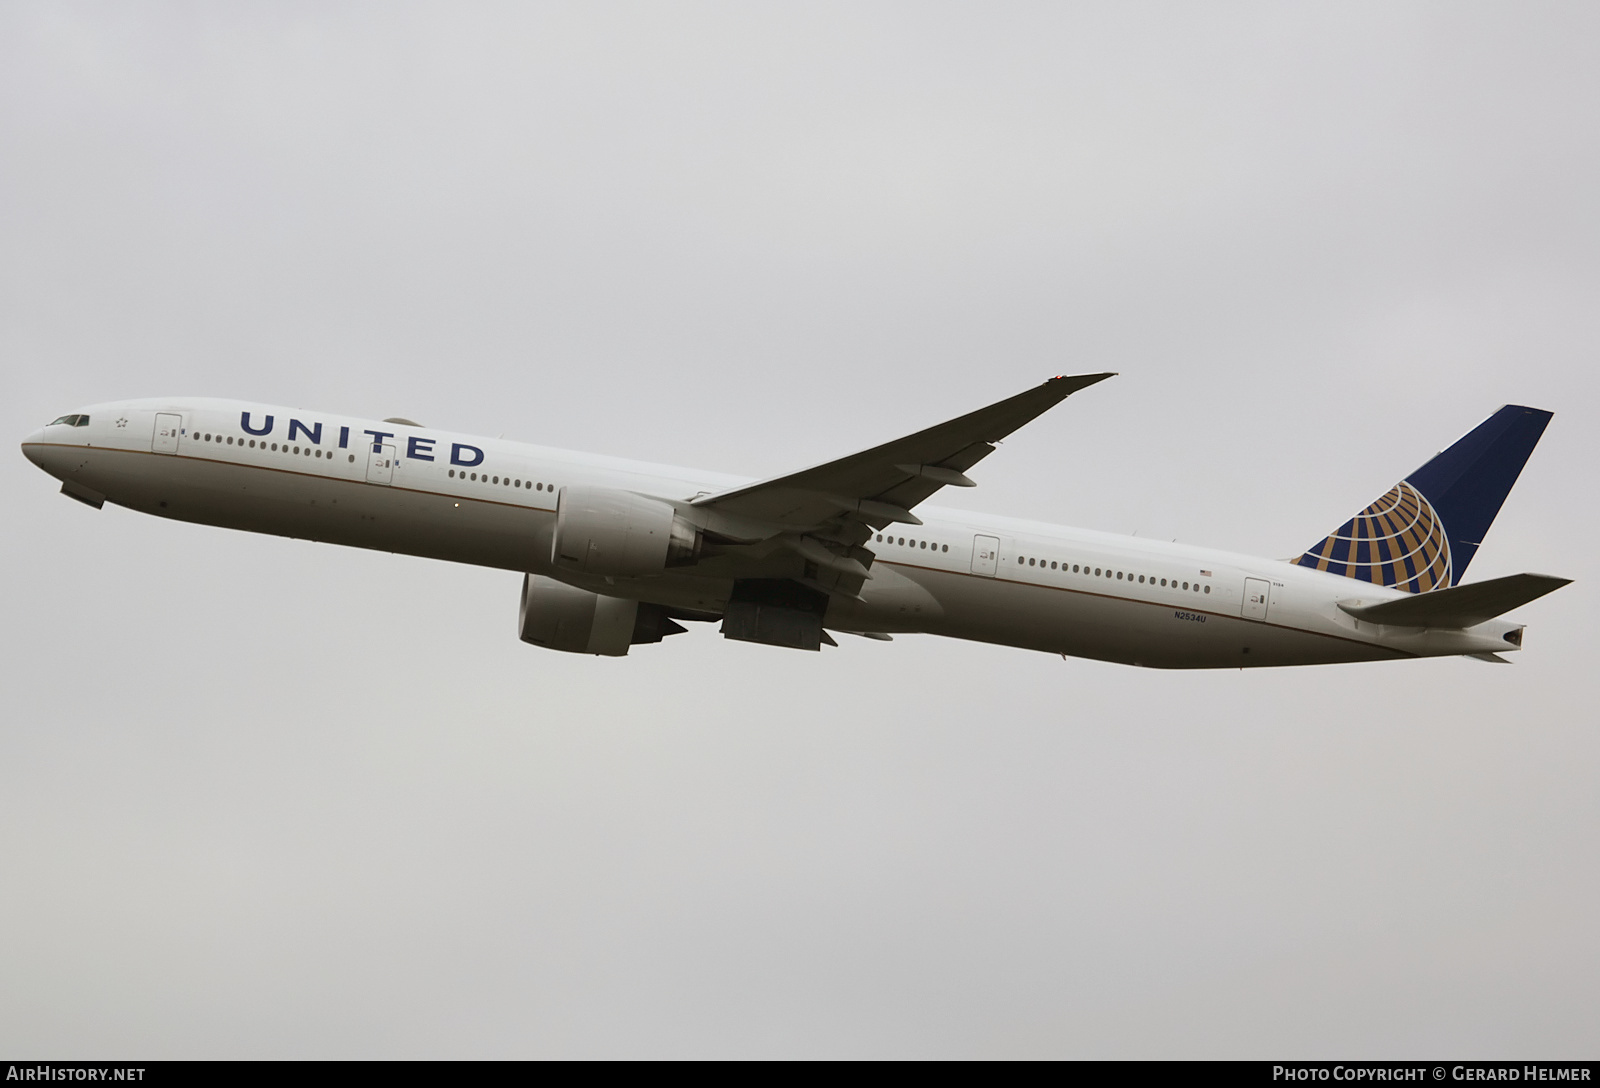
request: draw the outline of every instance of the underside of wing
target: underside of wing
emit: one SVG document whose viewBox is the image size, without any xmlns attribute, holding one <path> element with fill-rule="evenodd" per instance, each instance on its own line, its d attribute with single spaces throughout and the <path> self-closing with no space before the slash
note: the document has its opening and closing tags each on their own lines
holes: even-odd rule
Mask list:
<svg viewBox="0 0 1600 1088">
<path fill-rule="evenodd" d="M 965 472 L 993 451 L 995 444 L 1073 393 L 1114 375 L 1100 374 L 1055 377 L 1030 390 L 905 437 L 812 468 L 695 499 L 688 512 L 705 532 L 711 551 L 736 566 L 760 566 L 762 577 L 772 577 L 783 554 L 800 563 L 800 574 L 787 577 L 829 595 L 857 596 L 870 574 L 874 554 L 863 546 L 876 530 L 892 523 L 922 524 L 911 510 L 944 486 L 975 486 Z"/>
</svg>

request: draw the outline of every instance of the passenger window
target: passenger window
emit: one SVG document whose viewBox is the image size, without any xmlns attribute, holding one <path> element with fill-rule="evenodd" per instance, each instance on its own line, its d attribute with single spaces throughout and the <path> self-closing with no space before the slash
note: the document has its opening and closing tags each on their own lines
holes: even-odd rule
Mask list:
<svg viewBox="0 0 1600 1088">
<path fill-rule="evenodd" d="M 942 545 L 942 552 L 948 553 L 949 549 L 949 545 Z"/>
<path fill-rule="evenodd" d="M 1211 591 L 1211 587 L 1208 583 L 1204 588 L 1204 592 L 1208 595 Z"/>
<path fill-rule="evenodd" d="M 1189 583 L 1185 582 L 1181 584 L 1184 590 L 1189 590 Z"/>
</svg>

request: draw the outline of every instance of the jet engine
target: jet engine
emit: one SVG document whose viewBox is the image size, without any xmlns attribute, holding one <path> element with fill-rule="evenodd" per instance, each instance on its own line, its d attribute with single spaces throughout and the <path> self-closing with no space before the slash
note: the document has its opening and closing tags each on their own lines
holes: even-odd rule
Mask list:
<svg viewBox="0 0 1600 1088">
<path fill-rule="evenodd" d="M 668 567 L 693 565 L 699 558 L 703 539 L 701 532 L 675 511 L 669 503 L 629 492 L 602 488 L 568 486 L 560 489 L 550 558 L 553 566 L 590 575 L 631 576 L 654 574 Z"/>
<path fill-rule="evenodd" d="M 660 642 L 666 636 L 687 630 L 673 621 L 660 606 L 596 594 L 543 576 L 526 575 L 522 591 L 518 631 L 523 642 L 555 650 L 609 656 L 625 656 L 633 644 Z"/>
</svg>

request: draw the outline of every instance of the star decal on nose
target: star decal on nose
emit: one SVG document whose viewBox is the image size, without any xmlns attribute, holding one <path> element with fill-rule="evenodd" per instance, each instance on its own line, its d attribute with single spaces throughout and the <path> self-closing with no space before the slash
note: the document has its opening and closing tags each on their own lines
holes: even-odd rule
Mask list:
<svg viewBox="0 0 1600 1088">
<path fill-rule="evenodd" d="M 117 428 L 125 428 L 129 421 L 125 416 L 114 421 Z"/>
</svg>

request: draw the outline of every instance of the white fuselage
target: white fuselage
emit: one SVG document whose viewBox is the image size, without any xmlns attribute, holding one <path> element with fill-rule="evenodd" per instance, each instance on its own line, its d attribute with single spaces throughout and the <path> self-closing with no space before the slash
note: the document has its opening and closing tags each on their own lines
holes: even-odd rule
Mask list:
<svg viewBox="0 0 1600 1088">
<path fill-rule="evenodd" d="M 599 592 L 707 614 L 721 612 L 733 585 L 735 562 L 742 573 L 771 556 L 773 577 L 792 556 L 761 545 L 723 550 L 695 565 L 641 578 L 581 578 L 551 566 L 551 539 L 559 488 L 578 484 L 632 491 L 679 503 L 750 482 L 744 478 L 246 402 L 194 399 L 130 401 L 90 406 L 87 426 L 52 425 L 28 437 L 23 452 L 77 494 L 168 518 L 546 575 Z M 1502 652 L 1518 648 L 1504 637 L 1521 625 L 1495 620 L 1464 631 L 1389 627 L 1356 621 L 1338 602 L 1383 600 L 1406 595 L 1281 561 L 922 505 L 922 526 L 893 525 L 864 545 L 877 555 L 860 601 L 834 597 L 824 621 L 830 629 L 866 633 L 924 632 L 1095 659 L 1166 668 L 1249 667 Z"/>
</svg>

